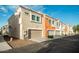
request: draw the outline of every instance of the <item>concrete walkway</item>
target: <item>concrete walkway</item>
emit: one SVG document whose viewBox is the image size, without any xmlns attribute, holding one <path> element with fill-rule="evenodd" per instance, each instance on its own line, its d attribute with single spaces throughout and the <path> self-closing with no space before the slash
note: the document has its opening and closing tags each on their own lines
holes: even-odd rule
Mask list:
<svg viewBox="0 0 79 59">
<path fill-rule="evenodd" d="M 1 35 L 0 36 L 0 51 L 5 51 L 11 49 L 12 49 L 7 43 Z"/>
</svg>

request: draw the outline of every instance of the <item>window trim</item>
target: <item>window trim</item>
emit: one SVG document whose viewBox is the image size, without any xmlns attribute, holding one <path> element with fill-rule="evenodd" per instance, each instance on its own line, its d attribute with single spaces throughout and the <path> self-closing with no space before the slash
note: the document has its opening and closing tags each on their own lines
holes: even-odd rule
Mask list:
<svg viewBox="0 0 79 59">
<path fill-rule="evenodd" d="M 40 21 L 40 17 L 39 16 L 35 17 L 38 19 L 35 19 L 39 22 Z"/>
<path fill-rule="evenodd" d="M 33 22 L 35 19 L 35 15 L 32 15 L 33 16 L 31 17 Z M 34 18 L 32 17 L 34 16 Z"/>
<path fill-rule="evenodd" d="M 31 17 L 31 21 L 37 23 L 41 23 L 41 17 L 37 15 L 32 14 Z M 36 16 L 35 17 L 35 20 L 32 19 L 32 15 Z M 37 17 L 39 17 L 39 21 L 37 21 Z"/>
<path fill-rule="evenodd" d="M 55 21 L 53 19 L 52 21 L 52 25 L 55 25 Z"/>
<path fill-rule="evenodd" d="M 48 22 L 51 26 L 51 19 L 49 19 Z"/>
</svg>

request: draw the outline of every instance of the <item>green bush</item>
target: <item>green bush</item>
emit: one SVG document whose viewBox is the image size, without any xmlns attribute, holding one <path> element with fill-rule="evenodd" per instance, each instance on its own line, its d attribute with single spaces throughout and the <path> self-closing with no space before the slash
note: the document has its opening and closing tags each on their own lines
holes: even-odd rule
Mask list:
<svg viewBox="0 0 79 59">
<path fill-rule="evenodd" d="M 1 31 L 0 34 L 1 36 Z"/>
</svg>

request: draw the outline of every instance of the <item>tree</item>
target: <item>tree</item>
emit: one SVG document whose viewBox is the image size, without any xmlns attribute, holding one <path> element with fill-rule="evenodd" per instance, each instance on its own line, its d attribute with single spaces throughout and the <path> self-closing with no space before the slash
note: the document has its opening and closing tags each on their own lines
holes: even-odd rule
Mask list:
<svg viewBox="0 0 79 59">
<path fill-rule="evenodd" d="M 79 34 L 79 25 L 77 25 L 77 31 Z"/>
<path fill-rule="evenodd" d="M 73 26 L 73 30 L 76 34 L 77 28 L 76 26 Z"/>
<path fill-rule="evenodd" d="M 2 33 L 2 31 L 0 31 L 0 36 Z"/>
<path fill-rule="evenodd" d="M 73 25 L 73 30 L 74 32 L 79 34 L 79 25 L 75 25 L 74 27 Z"/>
<path fill-rule="evenodd" d="M 0 34 L 1 36 L 1 32 L 0 30 Z"/>
</svg>

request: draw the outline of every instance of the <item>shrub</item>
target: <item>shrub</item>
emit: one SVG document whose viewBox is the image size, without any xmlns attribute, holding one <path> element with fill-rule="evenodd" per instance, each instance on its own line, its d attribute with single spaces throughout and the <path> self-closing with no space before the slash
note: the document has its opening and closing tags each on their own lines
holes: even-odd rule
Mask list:
<svg viewBox="0 0 79 59">
<path fill-rule="evenodd" d="M 48 35 L 48 38 L 54 38 L 53 35 Z"/>
</svg>

